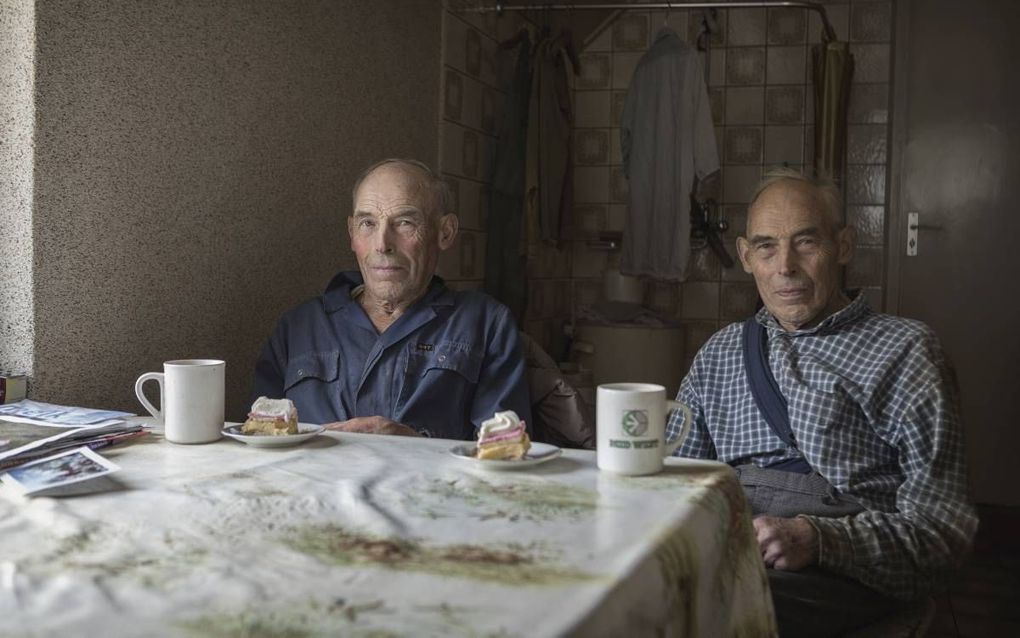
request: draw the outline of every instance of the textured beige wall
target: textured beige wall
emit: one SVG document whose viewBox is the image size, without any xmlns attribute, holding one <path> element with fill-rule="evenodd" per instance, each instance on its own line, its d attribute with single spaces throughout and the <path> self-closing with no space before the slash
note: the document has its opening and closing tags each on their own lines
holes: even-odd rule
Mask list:
<svg viewBox="0 0 1020 638">
<path fill-rule="evenodd" d="M 35 372 L 32 395 L 39 400 L 140 410 L 131 389 L 136 376 L 176 357 L 215 357 L 227 360 L 228 418 L 245 410 L 255 357 L 281 311 L 320 291 L 337 267 L 352 265 L 342 218 L 349 211 L 349 186 L 360 169 L 377 158 L 399 154 L 436 162 L 441 9 L 439 0 L 255 2 L 232 0 L 141 3 L 126 0 L 97 3 L 48 1 L 37 6 L 35 206 Z"/>
<path fill-rule="evenodd" d="M 0 0 L 0 371 L 11 373 L 31 373 L 33 321 L 32 308 L 32 244 L 31 239 L 33 83 L 32 69 L 34 48 L 33 27 L 34 13 L 32 0 Z"/>
</svg>

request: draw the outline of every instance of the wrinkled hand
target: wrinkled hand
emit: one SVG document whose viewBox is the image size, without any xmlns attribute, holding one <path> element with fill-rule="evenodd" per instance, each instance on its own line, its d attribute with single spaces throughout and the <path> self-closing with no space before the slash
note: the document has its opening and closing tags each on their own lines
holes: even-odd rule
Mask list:
<svg viewBox="0 0 1020 638">
<path fill-rule="evenodd" d="M 804 518 L 784 518 L 761 516 L 753 520 L 757 541 L 766 567 L 787 571 L 798 571 L 817 562 L 819 544 L 816 529 Z"/>
<path fill-rule="evenodd" d="M 422 436 L 409 427 L 380 416 L 358 417 L 344 421 L 325 424 L 325 429 L 338 431 L 389 435 L 412 436 Z"/>
</svg>

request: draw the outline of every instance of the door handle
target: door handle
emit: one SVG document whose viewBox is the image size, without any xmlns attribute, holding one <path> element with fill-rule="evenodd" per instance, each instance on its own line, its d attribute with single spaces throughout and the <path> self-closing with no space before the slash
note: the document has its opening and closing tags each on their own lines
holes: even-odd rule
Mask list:
<svg viewBox="0 0 1020 638">
<path fill-rule="evenodd" d="M 907 241 L 906 252 L 907 256 L 916 256 L 918 248 L 918 231 L 922 230 L 931 231 L 942 231 L 944 226 L 931 224 L 921 224 L 919 221 L 919 212 L 908 212 Z"/>
</svg>

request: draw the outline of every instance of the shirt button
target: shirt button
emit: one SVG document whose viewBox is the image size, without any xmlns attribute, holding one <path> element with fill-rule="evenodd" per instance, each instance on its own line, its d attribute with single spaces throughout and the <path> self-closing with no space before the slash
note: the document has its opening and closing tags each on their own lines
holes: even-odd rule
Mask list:
<svg viewBox="0 0 1020 638">
<path fill-rule="evenodd" d="M 439 355 L 438 360 L 438 361 L 443 362 L 446 360 L 446 355 Z"/>
<path fill-rule="evenodd" d="M 299 370 L 298 372 L 298 376 L 304 376 L 305 374 L 304 370 Z"/>
</svg>

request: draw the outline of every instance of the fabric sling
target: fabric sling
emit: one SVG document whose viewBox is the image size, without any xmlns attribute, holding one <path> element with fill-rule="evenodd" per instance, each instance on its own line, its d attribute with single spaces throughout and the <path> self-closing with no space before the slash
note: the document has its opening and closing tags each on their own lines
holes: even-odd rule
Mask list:
<svg viewBox="0 0 1020 638">
<path fill-rule="evenodd" d="M 743 356 L 748 383 L 757 407 L 774 433 L 785 443 L 793 449 L 797 449 L 790 422 L 787 402 L 781 391 L 768 363 L 767 330 L 753 316 L 745 321 L 743 327 Z M 769 466 L 770 469 L 807 474 L 814 471 L 803 457 L 799 457 L 780 461 Z"/>
</svg>

